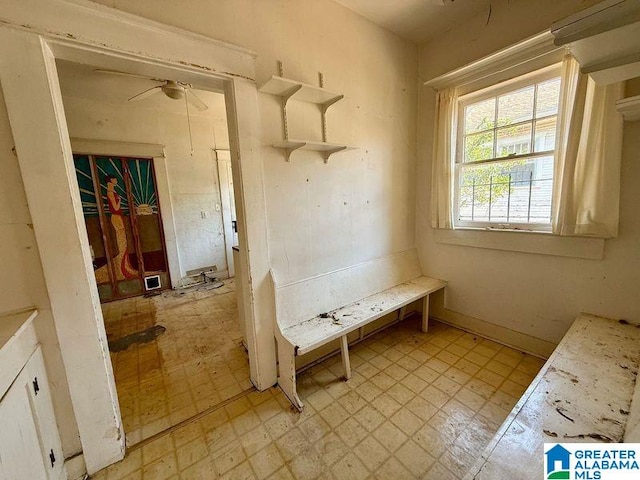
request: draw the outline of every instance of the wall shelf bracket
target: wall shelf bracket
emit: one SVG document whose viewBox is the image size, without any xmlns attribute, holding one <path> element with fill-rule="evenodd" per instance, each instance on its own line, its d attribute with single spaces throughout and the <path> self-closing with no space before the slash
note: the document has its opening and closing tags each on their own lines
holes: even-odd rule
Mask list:
<svg viewBox="0 0 640 480">
<path fill-rule="evenodd" d="M 288 138 L 288 124 L 287 107 L 287 103 L 302 87 L 302 85 L 295 85 L 288 91 L 283 94 L 281 98 L 282 106 L 281 110 L 283 123 L 284 138 Z"/>
<path fill-rule="evenodd" d="M 323 155 L 324 159 L 324 163 L 328 163 L 329 159 L 329 158 L 332 154 L 347 150 L 348 146 L 339 146 L 341 147 L 332 148 L 334 149 L 324 151 Z"/>
<path fill-rule="evenodd" d="M 344 98 L 344 95 L 339 95 L 333 98 L 326 102 L 321 104 L 322 114 L 322 129 L 323 141 L 327 143 L 327 124 L 326 115 L 328 108 L 339 101 Z"/>
<path fill-rule="evenodd" d="M 286 157 L 286 161 L 289 162 L 291 161 L 291 154 L 295 151 L 308 145 L 304 142 L 290 142 L 290 146 L 287 148 L 285 148 Z"/>
</svg>

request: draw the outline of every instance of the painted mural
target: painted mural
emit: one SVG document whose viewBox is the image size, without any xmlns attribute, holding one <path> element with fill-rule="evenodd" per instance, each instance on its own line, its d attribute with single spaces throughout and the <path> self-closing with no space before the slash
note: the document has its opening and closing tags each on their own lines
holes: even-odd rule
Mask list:
<svg viewBox="0 0 640 480">
<path fill-rule="evenodd" d="M 118 298 L 144 293 L 143 276 L 150 274 L 162 274 L 168 285 L 165 251 L 152 160 L 142 159 L 84 155 L 74 156 L 81 201 L 91 249 L 95 275 L 102 300 Z M 96 182 L 100 188 L 95 188 Z"/>
</svg>

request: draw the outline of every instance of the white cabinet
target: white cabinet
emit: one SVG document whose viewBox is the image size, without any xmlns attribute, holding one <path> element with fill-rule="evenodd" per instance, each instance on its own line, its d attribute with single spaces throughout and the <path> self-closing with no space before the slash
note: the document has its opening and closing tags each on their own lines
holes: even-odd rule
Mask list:
<svg viewBox="0 0 640 480">
<path fill-rule="evenodd" d="M 33 343 L 33 348 L 27 348 L 35 338 L 32 325 L 27 328 L 20 328 L 4 345 L 0 342 L 1 350 L 11 349 L 12 359 L 21 353 L 26 357 L 22 359 L 22 367 L 9 385 L 0 386 L 0 480 L 57 480 L 66 478 L 63 455 L 53 409 L 45 367 L 40 347 Z M 18 336 L 26 336 L 30 341 L 22 341 Z M 7 319 L 0 315 L 0 321 Z M 0 364 L 0 369 L 7 365 Z M 15 350 L 15 346 L 22 347 Z"/>
</svg>

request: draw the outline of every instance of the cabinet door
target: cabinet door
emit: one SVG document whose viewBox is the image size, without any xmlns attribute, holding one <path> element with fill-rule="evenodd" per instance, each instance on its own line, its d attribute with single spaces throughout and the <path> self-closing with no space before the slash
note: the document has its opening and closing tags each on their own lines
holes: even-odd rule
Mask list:
<svg viewBox="0 0 640 480">
<path fill-rule="evenodd" d="M 11 387 L 0 401 L 0 479 L 5 480 L 57 480 L 66 478 L 63 464 L 64 460 L 61 448 L 41 352 L 39 347 L 31 357 Z"/>
</svg>

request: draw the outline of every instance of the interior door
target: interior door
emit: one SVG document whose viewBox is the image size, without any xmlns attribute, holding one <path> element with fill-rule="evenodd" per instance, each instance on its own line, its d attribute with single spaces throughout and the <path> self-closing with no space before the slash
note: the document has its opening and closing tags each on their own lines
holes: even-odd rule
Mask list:
<svg viewBox="0 0 640 480">
<path fill-rule="evenodd" d="M 222 213 L 225 241 L 225 246 L 227 265 L 229 277 L 235 277 L 235 271 L 234 258 L 232 248 L 238 245 L 237 221 L 235 205 L 233 178 L 231 166 L 230 153 L 228 150 L 215 150 L 217 164 L 220 195 L 222 206 Z"/>
</svg>

